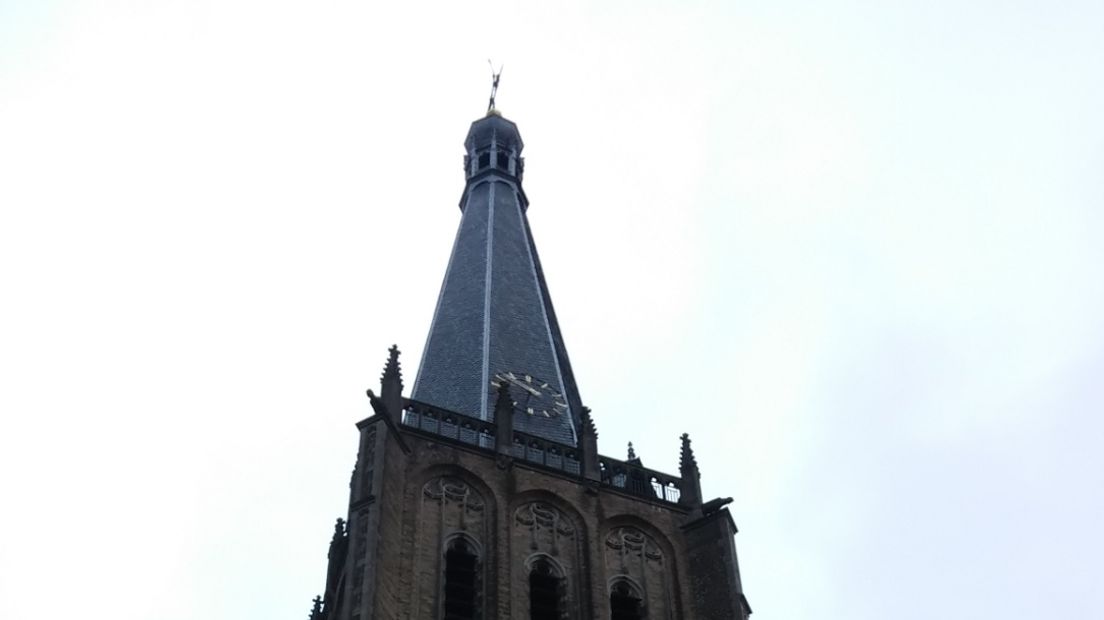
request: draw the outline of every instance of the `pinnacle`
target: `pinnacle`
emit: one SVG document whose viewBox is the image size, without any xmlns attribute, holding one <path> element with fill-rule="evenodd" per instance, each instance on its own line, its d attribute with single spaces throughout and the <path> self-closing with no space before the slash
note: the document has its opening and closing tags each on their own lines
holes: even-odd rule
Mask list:
<svg viewBox="0 0 1104 620">
<path fill-rule="evenodd" d="M 509 384 L 505 382 L 502 382 L 497 389 L 497 394 L 495 407 L 496 415 L 500 411 L 510 411 L 513 404 L 509 391 Z"/>
<path fill-rule="evenodd" d="M 395 376 L 399 377 L 401 382 L 401 365 L 399 361 L 400 352 L 396 345 L 393 344 L 388 350 L 389 354 L 381 379 L 386 379 L 390 376 Z"/>
<path fill-rule="evenodd" d="M 697 470 L 697 464 L 690 444 L 691 444 L 688 433 L 684 433 L 681 437 L 682 447 L 681 445 L 680 464 L 680 470 L 684 471 L 689 470 Z"/>
<path fill-rule="evenodd" d="M 598 434 L 596 428 L 590 413 L 590 409 L 585 406 L 581 408 L 581 424 L 583 433 L 592 435 L 597 438 Z"/>
</svg>

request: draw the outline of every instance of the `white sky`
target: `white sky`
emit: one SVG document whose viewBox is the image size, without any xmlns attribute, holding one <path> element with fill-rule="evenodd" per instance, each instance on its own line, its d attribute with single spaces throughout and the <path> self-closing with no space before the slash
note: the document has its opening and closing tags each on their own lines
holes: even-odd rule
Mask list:
<svg viewBox="0 0 1104 620">
<path fill-rule="evenodd" d="M 247 1 L 0 1 L 0 549 L 0 618 L 190 619 L 303 618 L 321 587 L 333 519 L 344 514 L 360 419 L 392 341 L 402 347 L 410 386 L 458 221 L 463 137 L 486 104 L 489 56 L 505 64 L 499 105 L 525 138 L 530 216 L 584 400 L 594 409 L 603 453 L 618 456 L 630 439 L 648 466 L 675 473 L 680 432 L 693 436 L 707 497 L 732 496 L 745 586 L 757 619 L 1090 618 L 1104 615 L 1098 558 L 1103 554 L 1104 256 L 1104 8 L 1093 2 L 632 2 L 512 4 Z"/>
</svg>

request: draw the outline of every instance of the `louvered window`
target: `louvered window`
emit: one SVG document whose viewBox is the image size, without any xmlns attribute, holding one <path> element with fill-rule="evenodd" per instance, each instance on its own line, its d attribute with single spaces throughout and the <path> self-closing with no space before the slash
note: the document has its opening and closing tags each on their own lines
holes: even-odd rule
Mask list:
<svg viewBox="0 0 1104 620">
<path fill-rule="evenodd" d="M 463 539 L 457 539 L 450 547 L 445 556 L 444 616 L 444 620 L 474 620 L 479 618 L 478 576 L 478 559 Z"/>
<path fill-rule="evenodd" d="M 616 584 L 611 591 L 610 598 L 611 620 L 642 620 L 645 618 L 641 600 L 630 586 L 623 581 Z"/>
<path fill-rule="evenodd" d="M 562 611 L 562 594 L 564 579 L 557 576 L 551 565 L 547 561 L 541 560 L 534 565 L 529 577 L 530 593 L 530 620 L 560 620 Z"/>
</svg>

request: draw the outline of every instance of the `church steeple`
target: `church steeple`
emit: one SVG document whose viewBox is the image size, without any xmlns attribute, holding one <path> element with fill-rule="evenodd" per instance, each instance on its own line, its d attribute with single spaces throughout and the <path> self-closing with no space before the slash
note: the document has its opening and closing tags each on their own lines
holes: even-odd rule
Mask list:
<svg viewBox="0 0 1104 620">
<path fill-rule="evenodd" d="M 497 387 L 508 383 L 514 406 L 514 429 L 569 445 L 577 445 L 577 420 L 581 403 L 526 215 L 528 200 L 522 188 L 524 145 L 516 125 L 492 108 L 485 117 L 473 122 L 465 141 L 465 187 L 460 203 L 462 216 L 411 398 L 463 414 L 494 420 Z"/>
<path fill-rule="evenodd" d="M 683 435 L 679 477 L 645 467 L 630 444 L 627 460 L 600 455 L 595 420 L 581 402 L 526 215 L 528 202 L 522 187 L 523 144 L 516 125 L 495 111 L 493 93 L 489 112 L 471 125 L 467 138 L 460 223 L 410 399 L 404 397 L 398 348 L 391 347 L 377 393 L 368 391 L 372 414 L 358 423 L 359 440 L 346 517 L 334 525 L 324 594 L 314 601 L 309 620 L 377 620 L 397 618 L 472 620 L 500 618 L 717 618 L 747 620 L 750 609 L 743 595 L 733 538 L 736 528 L 722 498 L 702 503 L 700 473 L 687 435 Z"/>
</svg>

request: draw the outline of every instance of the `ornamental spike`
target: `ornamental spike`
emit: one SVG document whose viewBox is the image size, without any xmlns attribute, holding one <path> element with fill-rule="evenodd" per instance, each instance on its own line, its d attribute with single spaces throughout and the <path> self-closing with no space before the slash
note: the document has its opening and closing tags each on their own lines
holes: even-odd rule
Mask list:
<svg viewBox="0 0 1104 620">
<path fill-rule="evenodd" d="M 589 434 L 596 438 L 598 434 L 597 430 L 590 413 L 590 409 L 585 406 L 581 408 L 581 425 L 583 434 Z"/>
<path fill-rule="evenodd" d="M 684 433 L 681 437 L 680 472 L 685 472 L 690 471 L 697 472 L 698 466 L 691 447 L 691 442 L 687 433 Z"/>
<path fill-rule="evenodd" d="M 402 386 L 401 366 L 399 359 L 400 352 L 394 343 L 388 350 L 389 354 L 381 378 L 381 383 L 385 384 L 390 380 L 397 380 L 400 392 L 401 392 L 403 385 Z"/>
<path fill-rule="evenodd" d="M 400 353 L 396 345 L 392 345 L 389 349 L 388 359 L 381 378 L 381 387 L 380 398 L 389 416 L 397 423 L 401 420 L 403 405 L 402 393 L 403 385 L 399 357 Z"/>
<path fill-rule="evenodd" d="M 679 503 L 701 510 L 702 495 L 699 469 L 691 447 L 688 434 L 684 433 L 681 437 L 680 473 L 681 477 Z"/>
<path fill-rule="evenodd" d="M 345 534 L 345 521 L 341 518 L 337 518 L 335 523 L 333 537 L 330 545 L 334 545 L 341 541 Z"/>
</svg>

